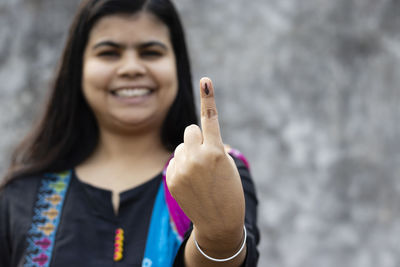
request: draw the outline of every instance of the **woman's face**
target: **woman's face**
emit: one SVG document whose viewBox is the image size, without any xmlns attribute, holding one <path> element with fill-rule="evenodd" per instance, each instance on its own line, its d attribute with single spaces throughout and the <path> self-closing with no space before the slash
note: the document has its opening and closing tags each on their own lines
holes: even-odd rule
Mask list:
<svg viewBox="0 0 400 267">
<path fill-rule="evenodd" d="M 116 130 L 121 129 L 127 130 L 146 129 L 159 130 L 177 94 L 178 86 L 175 56 L 170 40 L 168 27 L 151 14 L 142 12 L 132 15 L 112 15 L 103 17 L 95 24 L 90 33 L 83 60 L 83 72 L 82 87 L 85 98 L 96 116 L 100 129 Z"/>
</svg>

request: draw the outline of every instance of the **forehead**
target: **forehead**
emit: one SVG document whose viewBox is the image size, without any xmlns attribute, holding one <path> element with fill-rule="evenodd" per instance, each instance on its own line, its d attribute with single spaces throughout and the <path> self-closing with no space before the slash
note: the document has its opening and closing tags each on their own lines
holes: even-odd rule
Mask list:
<svg viewBox="0 0 400 267">
<path fill-rule="evenodd" d="M 90 32 L 89 37 L 89 43 L 105 40 L 112 40 L 122 42 L 133 42 L 153 40 L 159 40 L 168 43 L 170 39 L 169 36 L 169 30 L 167 26 L 153 14 L 145 12 L 141 12 L 131 15 L 121 14 L 109 15 L 102 18 L 97 21 Z"/>
</svg>

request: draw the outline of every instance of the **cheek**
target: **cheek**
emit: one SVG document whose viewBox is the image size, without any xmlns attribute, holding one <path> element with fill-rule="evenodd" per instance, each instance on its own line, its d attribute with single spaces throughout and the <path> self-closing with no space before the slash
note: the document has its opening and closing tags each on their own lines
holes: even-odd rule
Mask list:
<svg viewBox="0 0 400 267">
<path fill-rule="evenodd" d="M 169 60 L 164 62 L 164 64 L 160 64 L 158 70 L 159 76 L 162 81 L 168 89 L 168 93 L 173 96 L 174 99 L 176 95 L 178 88 L 178 80 L 176 67 L 175 62 L 174 60 Z"/>
<path fill-rule="evenodd" d="M 171 71 L 171 69 L 169 69 L 169 72 L 165 72 L 165 76 L 164 76 L 166 87 L 165 95 L 166 103 L 168 106 L 169 107 L 171 106 L 175 99 L 177 95 L 178 89 L 178 84 L 177 75 L 175 71 Z"/>
<path fill-rule="evenodd" d="M 95 61 L 88 60 L 85 63 L 83 68 L 82 85 L 83 94 L 88 104 L 94 112 L 96 114 L 100 112 L 101 113 L 102 108 L 107 100 L 107 90 L 111 77 L 109 68 L 107 68 L 103 65 Z"/>
<path fill-rule="evenodd" d="M 82 84 L 83 90 L 87 93 L 92 90 L 102 90 L 106 89 L 110 80 L 112 76 L 112 70 L 105 65 L 98 62 L 94 60 L 89 60 L 84 64 L 83 71 L 83 75 Z"/>
</svg>

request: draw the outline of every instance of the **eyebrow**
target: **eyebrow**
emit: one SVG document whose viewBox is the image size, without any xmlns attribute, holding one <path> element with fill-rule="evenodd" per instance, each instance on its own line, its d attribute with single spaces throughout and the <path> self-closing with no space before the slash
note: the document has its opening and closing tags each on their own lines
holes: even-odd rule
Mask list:
<svg viewBox="0 0 400 267">
<path fill-rule="evenodd" d="M 150 41 L 142 43 L 141 43 L 137 45 L 133 45 L 139 48 L 143 49 L 154 46 L 158 46 L 165 50 L 168 50 L 167 46 L 163 43 L 159 41 Z M 108 46 L 113 47 L 119 49 L 124 48 L 127 46 L 111 41 L 101 41 L 93 46 L 93 50 L 103 46 Z"/>
</svg>

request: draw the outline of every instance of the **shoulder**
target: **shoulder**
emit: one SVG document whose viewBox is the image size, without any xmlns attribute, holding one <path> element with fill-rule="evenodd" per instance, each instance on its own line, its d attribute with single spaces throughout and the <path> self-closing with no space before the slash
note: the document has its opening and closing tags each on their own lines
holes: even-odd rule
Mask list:
<svg viewBox="0 0 400 267">
<path fill-rule="evenodd" d="M 29 176 L 13 179 L 0 189 L 0 194 L 1 196 L 5 196 L 17 194 L 22 194 L 27 193 L 31 191 L 36 191 L 38 185 L 43 177 L 42 175 L 36 175 L 34 176 Z"/>
<path fill-rule="evenodd" d="M 22 257 L 25 247 L 26 234 L 30 227 L 33 214 L 33 208 L 36 198 L 38 187 L 41 177 L 39 176 L 33 176 L 31 177 L 23 177 L 12 180 L 0 189 L 0 249 L 1 253 L 8 251 L 9 255 L 0 255 L 0 265 L 5 262 L 7 262 L 6 266 L 17 266 L 16 262 L 11 262 L 19 259 Z"/>
<path fill-rule="evenodd" d="M 6 209 L 11 211 L 20 210 L 25 210 L 27 207 L 32 206 L 36 198 L 38 187 L 43 176 L 31 176 L 25 177 L 17 178 L 9 182 L 4 186 L 0 190 L 0 205 L 2 210 Z"/>
<path fill-rule="evenodd" d="M 19 229 L 23 229 L 28 230 L 28 229 L 32 215 L 33 208 L 36 198 L 40 177 L 27 177 L 17 178 L 7 183 L 0 191 L 0 218 L 4 219 L 1 223 L 9 226 L 10 232 L 17 235 L 19 233 Z"/>
</svg>

